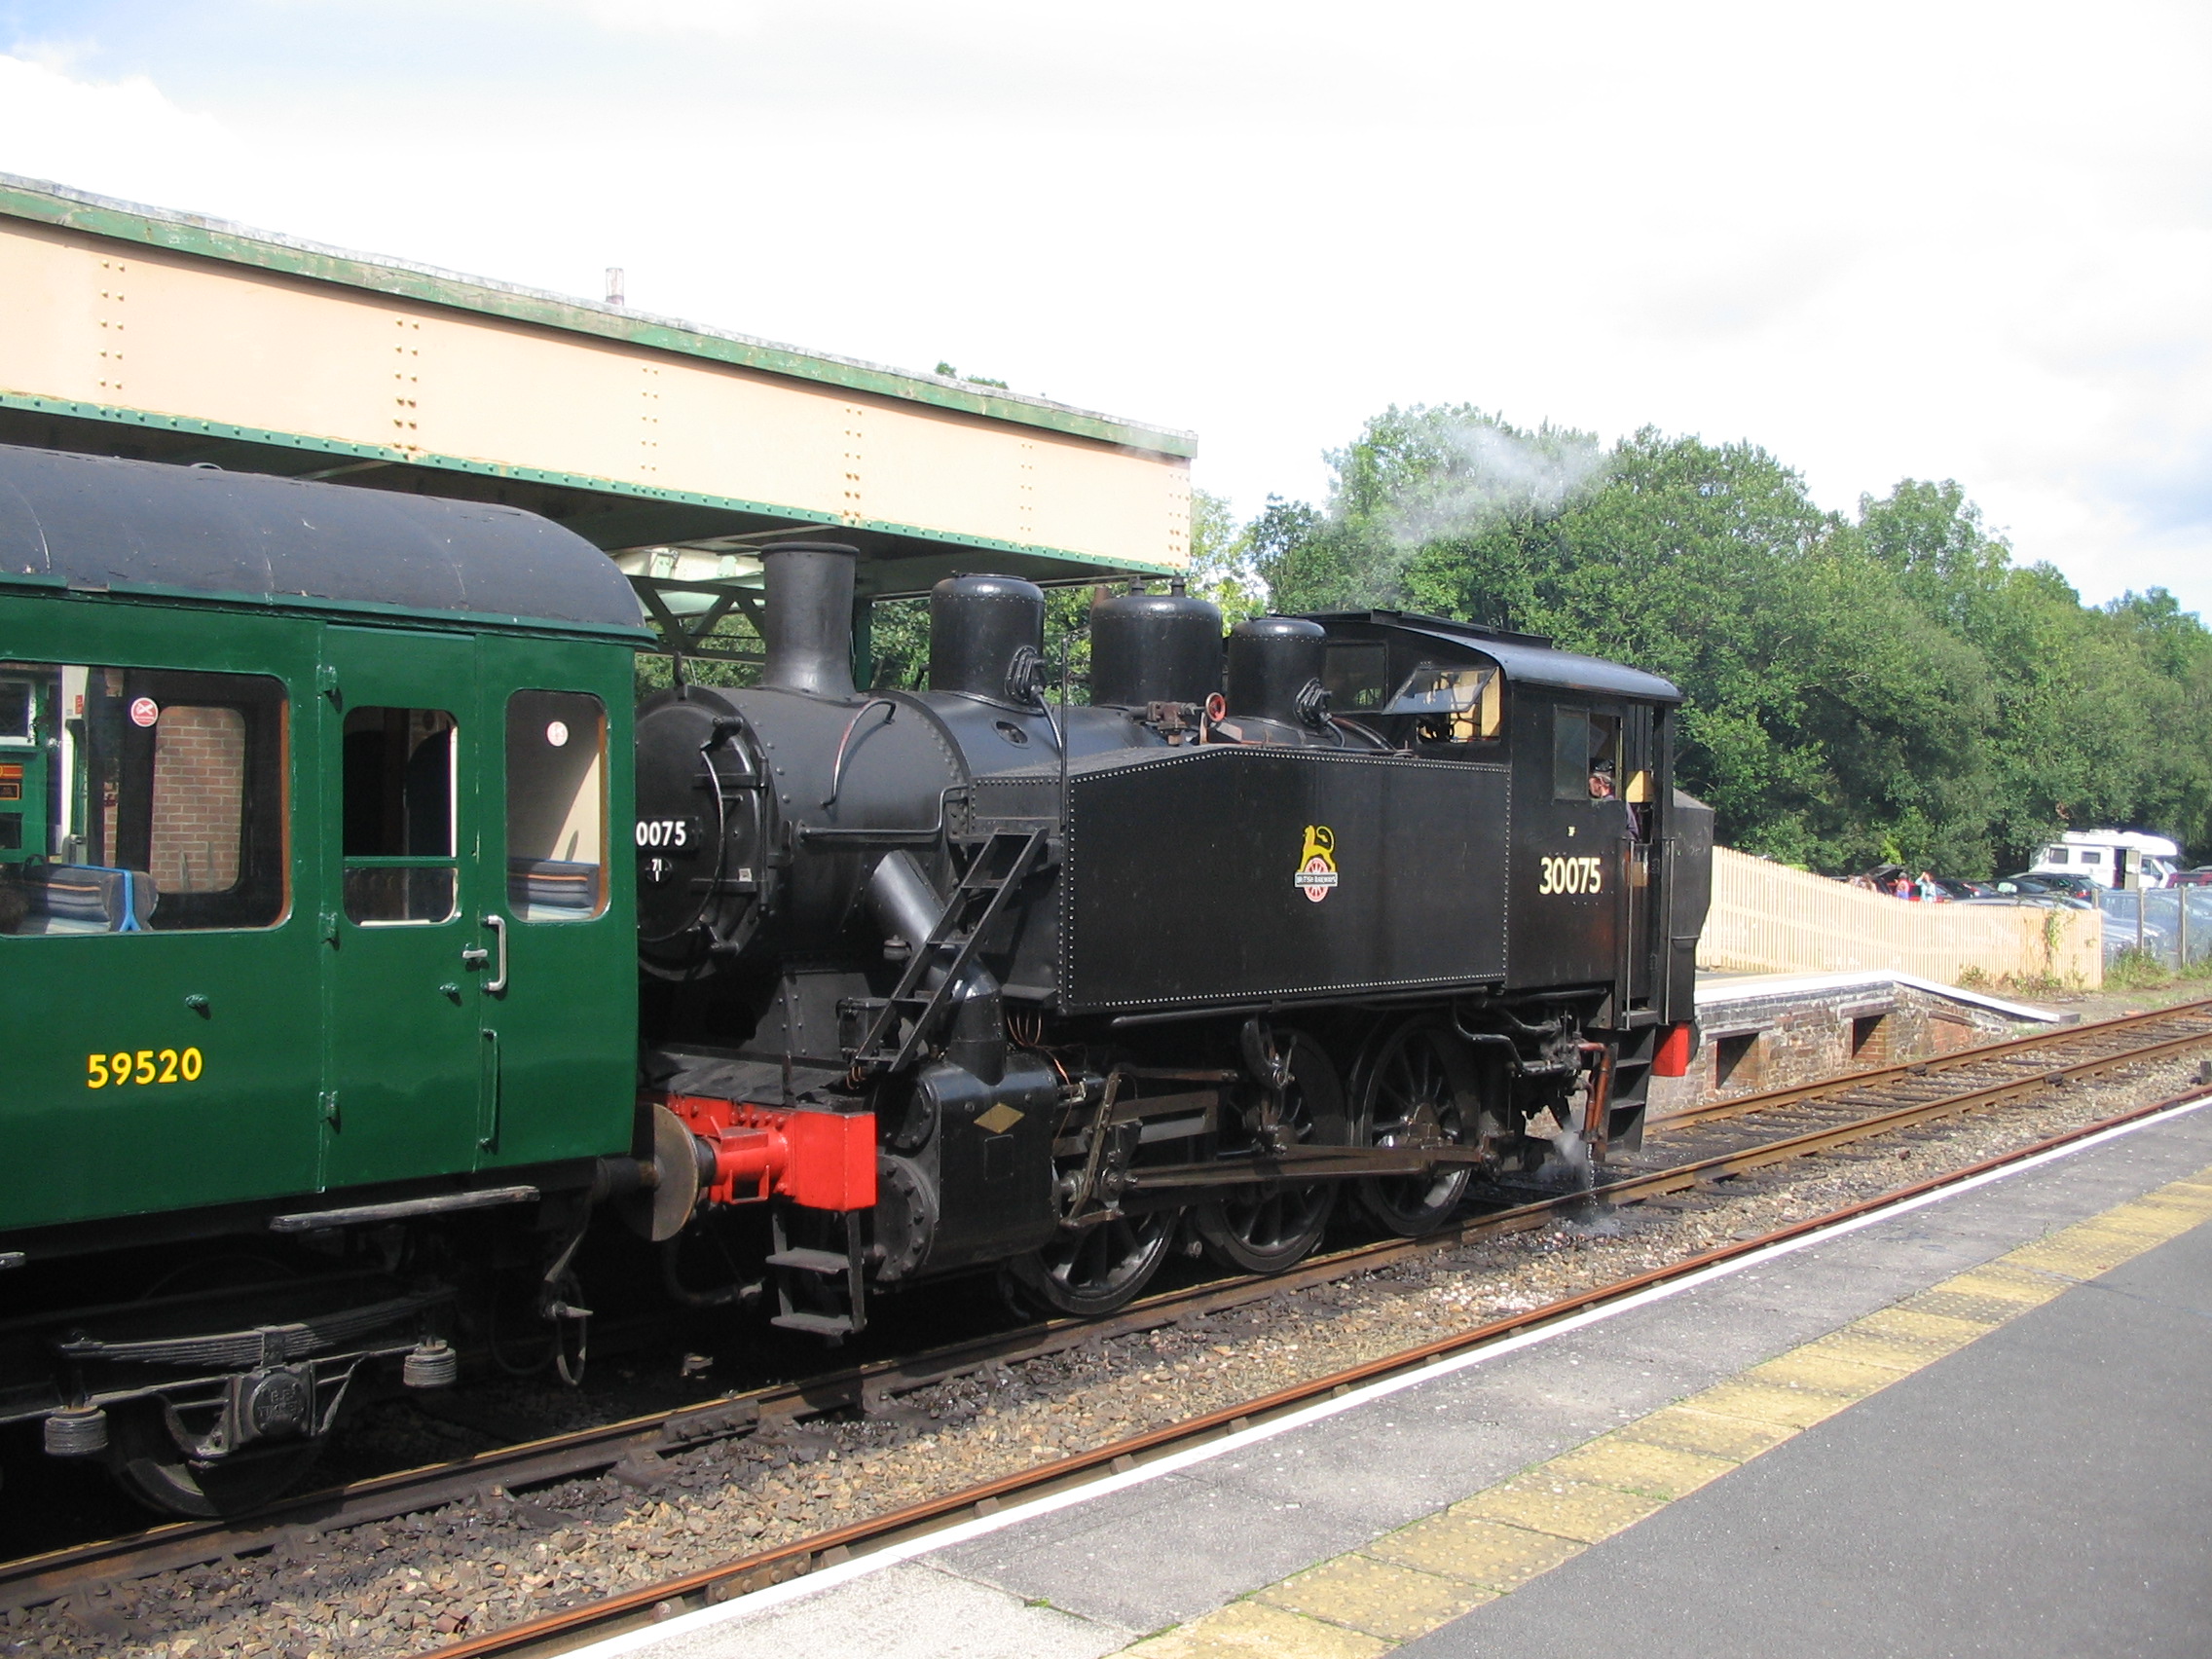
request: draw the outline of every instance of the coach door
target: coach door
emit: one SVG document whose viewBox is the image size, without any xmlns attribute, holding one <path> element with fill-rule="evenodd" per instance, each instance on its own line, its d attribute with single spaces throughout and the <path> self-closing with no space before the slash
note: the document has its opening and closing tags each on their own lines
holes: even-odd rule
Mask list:
<svg viewBox="0 0 2212 1659">
<path fill-rule="evenodd" d="M 318 922 L 325 945 L 322 1185 L 337 1188 L 469 1169 L 482 1134 L 488 1066 L 480 1014 L 496 942 L 481 924 L 478 774 L 498 736 L 479 729 L 474 641 L 468 636 L 327 627 L 320 671 L 325 883 Z"/>
<path fill-rule="evenodd" d="M 618 1152 L 629 1144 L 636 1084 L 636 948 L 632 915 L 633 822 L 614 808 L 630 794 L 631 651 L 621 646 L 553 639 L 488 635 L 478 642 L 479 726 L 495 752 L 485 767 L 481 813 L 486 879 L 480 906 L 498 950 L 494 978 L 484 985 L 483 1023 L 491 1091 L 482 1162 L 510 1165 Z"/>
</svg>

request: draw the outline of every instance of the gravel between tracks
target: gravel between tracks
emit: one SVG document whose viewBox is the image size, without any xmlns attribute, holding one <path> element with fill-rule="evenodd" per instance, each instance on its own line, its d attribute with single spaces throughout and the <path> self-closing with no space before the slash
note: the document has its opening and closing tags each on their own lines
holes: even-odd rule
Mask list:
<svg viewBox="0 0 2212 1659">
<path fill-rule="evenodd" d="M 1244 1400 L 1844 1205 L 2173 1093 L 2196 1073 L 2194 1058 L 2128 1067 L 2098 1081 L 1741 1176 L 1709 1191 L 1631 1205 L 1601 1221 L 1499 1237 L 1140 1336 L 1114 1339 L 905 1395 L 881 1417 L 765 1431 L 604 1476 L 323 1536 L 297 1530 L 275 1552 L 110 1587 L 7 1616 L 0 1654 L 112 1655 L 120 1659 L 314 1659 L 414 1652 L 745 1555 Z M 1647 1151 L 1664 1160 L 1663 1135 Z"/>
</svg>

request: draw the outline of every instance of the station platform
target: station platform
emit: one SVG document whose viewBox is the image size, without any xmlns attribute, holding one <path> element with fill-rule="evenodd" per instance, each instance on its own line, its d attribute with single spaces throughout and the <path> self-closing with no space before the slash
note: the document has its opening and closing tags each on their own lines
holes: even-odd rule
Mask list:
<svg viewBox="0 0 2212 1659">
<path fill-rule="evenodd" d="M 1212 1659 L 1264 1654 L 1311 1659 L 1671 1655 L 2203 1655 L 2212 1641 L 2212 1428 L 2204 1411 L 2212 1349 L 2212 1099 L 1757 1254 L 1111 1478 L 596 1645 L 598 1659 Z"/>
</svg>

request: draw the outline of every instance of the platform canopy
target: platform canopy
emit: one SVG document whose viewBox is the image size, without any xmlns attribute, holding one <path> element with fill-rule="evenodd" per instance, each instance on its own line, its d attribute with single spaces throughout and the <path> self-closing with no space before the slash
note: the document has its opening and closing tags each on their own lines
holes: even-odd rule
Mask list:
<svg viewBox="0 0 2212 1659">
<path fill-rule="evenodd" d="M 921 593 L 950 571 L 988 570 L 1056 585 L 1176 571 L 1188 563 L 1191 436 L 950 378 L 897 370 L 639 313 L 370 256 L 0 174 L 0 442 L 261 472 L 516 505 L 558 521 L 614 556 L 662 625 L 696 633 L 710 616 L 751 610 L 761 542 L 828 529 L 863 552 L 859 590 L 867 599 Z"/>
</svg>

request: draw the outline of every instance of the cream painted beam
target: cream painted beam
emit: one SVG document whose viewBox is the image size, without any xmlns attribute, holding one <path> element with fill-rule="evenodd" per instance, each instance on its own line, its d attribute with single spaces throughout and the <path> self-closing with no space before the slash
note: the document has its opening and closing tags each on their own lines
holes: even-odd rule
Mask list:
<svg viewBox="0 0 2212 1659">
<path fill-rule="evenodd" d="M 1190 437 L 933 376 L 918 376 L 334 250 L 0 177 L 0 404 L 122 422 L 196 422 L 231 436 L 292 443 L 401 465 L 508 476 L 599 493 L 881 532 L 916 554 L 915 541 L 989 547 L 1116 569 L 1176 569 L 1188 563 Z"/>
</svg>

